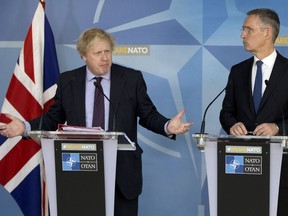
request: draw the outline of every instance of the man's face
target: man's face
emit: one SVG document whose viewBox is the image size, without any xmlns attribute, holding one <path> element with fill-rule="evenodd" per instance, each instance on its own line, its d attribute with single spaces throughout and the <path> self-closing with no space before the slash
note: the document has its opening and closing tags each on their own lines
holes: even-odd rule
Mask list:
<svg viewBox="0 0 288 216">
<path fill-rule="evenodd" d="M 83 56 L 83 60 L 85 61 L 88 68 L 93 74 L 100 76 L 105 74 L 110 70 L 112 63 L 112 50 L 110 45 L 108 41 L 106 40 L 95 40 L 90 47 L 87 52 L 85 56 Z"/>
<path fill-rule="evenodd" d="M 256 55 L 264 51 L 266 47 L 267 43 L 267 39 L 265 36 L 267 28 L 262 28 L 264 27 L 259 24 L 261 24 L 258 16 L 254 15 L 249 15 L 245 20 L 243 24 L 242 29 L 241 38 L 243 39 L 243 43 L 246 51 L 248 51 Z"/>
</svg>

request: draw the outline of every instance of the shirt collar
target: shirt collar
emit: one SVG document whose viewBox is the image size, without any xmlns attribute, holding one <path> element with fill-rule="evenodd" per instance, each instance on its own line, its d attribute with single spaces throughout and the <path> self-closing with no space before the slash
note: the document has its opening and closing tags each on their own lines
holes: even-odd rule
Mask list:
<svg viewBox="0 0 288 216">
<path fill-rule="evenodd" d="M 87 66 L 86 68 L 86 79 L 87 81 L 91 81 L 93 80 L 95 76 L 88 68 Z M 111 71 L 108 72 L 104 75 L 100 76 L 103 77 L 103 79 L 110 80 L 111 75 Z"/>
<path fill-rule="evenodd" d="M 277 55 L 277 53 L 275 49 L 274 50 L 269 56 L 268 56 L 261 60 L 263 63 L 265 65 L 271 68 L 272 68 L 275 62 Z M 259 60 L 255 55 L 254 57 L 254 64 Z"/>
</svg>

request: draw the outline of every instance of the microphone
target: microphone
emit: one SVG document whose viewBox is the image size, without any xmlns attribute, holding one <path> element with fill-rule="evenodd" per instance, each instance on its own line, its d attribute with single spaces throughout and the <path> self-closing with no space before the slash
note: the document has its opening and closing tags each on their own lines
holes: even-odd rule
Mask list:
<svg viewBox="0 0 288 216">
<path fill-rule="evenodd" d="M 205 132 L 205 122 L 206 114 L 211 105 L 215 102 L 220 95 L 225 91 L 228 85 L 230 85 L 230 82 L 228 82 L 228 83 L 218 94 L 208 105 L 205 110 L 204 113 L 202 120 L 200 131 L 197 135 L 199 137 L 195 137 L 197 138 L 197 146 L 200 151 L 204 151 L 205 144 L 204 135 L 208 134 L 206 133 Z"/>
<path fill-rule="evenodd" d="M 114 106 L 110 99 L 109 99 L 103 91 L 102 86 L 99 86 L 102 84 L 99 84 L 96 80 L 94 83 L 95 86 L 101 93 L 109 102 L 110 103 L 113 110 L 113 120 L 112 131 L 115 132 L 115 128 L 116 126 L 115 127 L 116 122 L 115 124 L 116 118 L 116 111 Z"/>
<path fill-rule="evenodd" d="M 205 122 L 206 114 L 208 110 L 210 107 L 214 102 L 226 89 L 228 85 L 226 87 L 225 85 L 225 89 L 224 87 L 213 100 L 209 103 L 204 112 L 204 114 L 202 120 L 200 132 L 200 134 L 205 134 Z"/>
<path fill-rule="evenodd" d="M 282 108 L 278 102 L 276 98 L 272 92 L 272 91 L 269 86 L 269 82 L 270 81 L 266 80 L 265 81 L 266 86 L 272 97 L 274 101 L 278 107 L 281 113 L 282 117 L 282 129 L 283 129 L 282 133 L 284 133 L 281 135 L 285 136 L 286 132 L 285 127 L 285 121 L 284 112 Z"/>
</svg>

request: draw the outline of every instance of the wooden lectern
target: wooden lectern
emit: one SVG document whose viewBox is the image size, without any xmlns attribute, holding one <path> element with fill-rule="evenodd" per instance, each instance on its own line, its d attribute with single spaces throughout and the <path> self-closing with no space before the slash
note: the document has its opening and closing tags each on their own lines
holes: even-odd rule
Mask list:
<svg viewBox="0 0 288 216">
<path fill-rule="evenodd" d="M 46 131 L 31 131 L 28 135 L 42 145 L 43 156 L 44 160 L 48 193 L 50 213 L 51 216 L 82 215 L 114 216 L 114 204 L 115 184 L 116 166 L 117 150 L 121 150 L 132 151 L 136 149 L 135 144 L 129 140 L 125 133 L 119 132 L 107 132 L 101 131 L 93 132 L 73 131 L 75 132 L 63 131 L 58 132 Z"/>
</svg>

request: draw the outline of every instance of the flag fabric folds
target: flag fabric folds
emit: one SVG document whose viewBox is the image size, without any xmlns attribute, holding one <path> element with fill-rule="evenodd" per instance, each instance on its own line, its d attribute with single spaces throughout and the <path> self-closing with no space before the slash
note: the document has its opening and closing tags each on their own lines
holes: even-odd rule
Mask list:
<svg viewBox="0 0 288 216">
<path fill-rule="evenodd" d="M 0 117 L 0 124 L 4 124 L 10 122 L 3 113 L 9 113 L 23 120 L 30 120 L 39 116 L 46 111 L 52 102 L 56 89 L 56 84 L 59 74 L 59 69 L 53 33 L 44 11 L 44 3 L 39 2 L 17 61 L 3 104 Z M 9 139 L 0 135 L 0 183 L 13 197 L 18 204 L 21 210 L 25 216 L 44 216 L 48 215 L 48 201 L 45 180 L 45 173 L 41 147 L 40 145 L 31 139 L 22 139 L 22 137 L 17 137 Z"/>
</svg>

